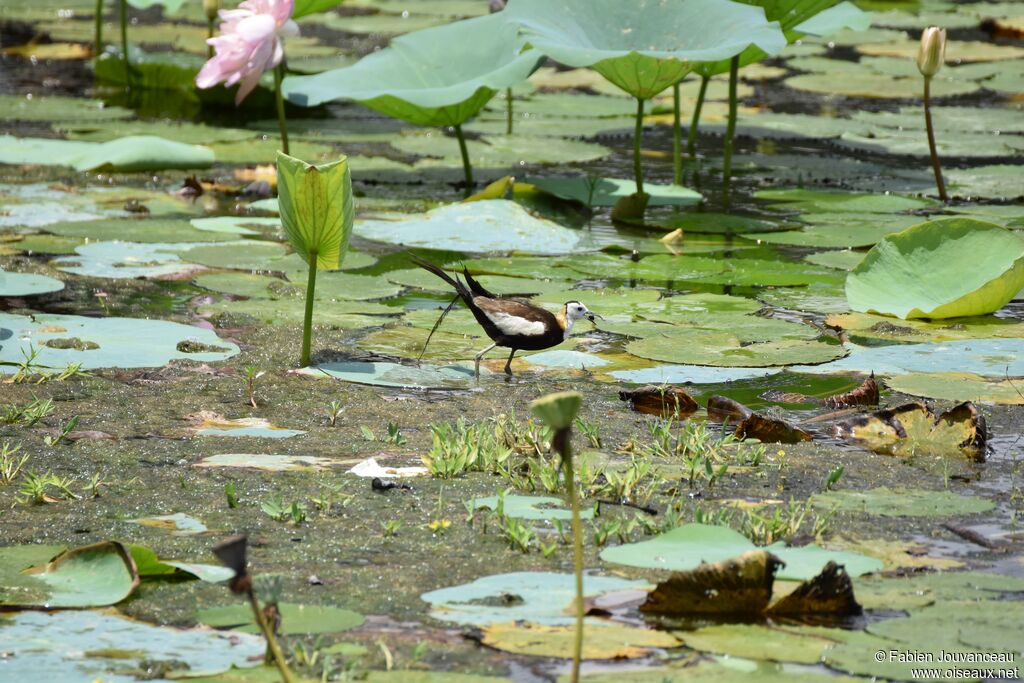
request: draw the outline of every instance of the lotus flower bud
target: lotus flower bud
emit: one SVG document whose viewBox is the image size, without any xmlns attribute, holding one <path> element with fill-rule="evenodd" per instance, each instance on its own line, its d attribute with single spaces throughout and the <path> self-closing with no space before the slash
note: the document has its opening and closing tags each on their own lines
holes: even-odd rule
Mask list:
<svg viewBox="0 0 1024 683">
<path fill-rule="evenodd" d="M 566 430 L 573 424 L 582 402 L 582 395 L 577 392 L 568 391 L 546 395 L 530 403 L 530 409 L 535 416 L 550 427 L 556 430 Z"/>
<path fill-rule="evenodd" d="M 917 65 L 922 75 L 929 78 L 935 75 L 943 65 L 945 57 L 946 35 L 946 30 L 938 27 L 929 27 L 923 30 L 917 58 Z"/>
<path fill-rule="evenodd" d="M 209 21 L 214 21 L 217 17 L 221 4 L 220 0 L 203 0 L 202 4 L 205 15 Z"/>
</svg>

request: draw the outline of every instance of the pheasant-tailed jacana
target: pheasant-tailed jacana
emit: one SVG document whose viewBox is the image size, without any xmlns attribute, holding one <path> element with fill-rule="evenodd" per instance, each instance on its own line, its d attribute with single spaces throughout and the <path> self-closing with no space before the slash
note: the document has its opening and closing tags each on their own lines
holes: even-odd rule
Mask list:
<svg viewBox="0 0 1024 683">
<path fill-rule="evenodd" d="M 502 297 L 489 292 L 463 268 L 464 284 L 457 274 L 454 278 L 438 266 L 417 256 L 411 256 L 412 262 L 434 274 L 452 286 L 477 320 L 493 343 L 478 353 L 475 358 L 475 374 L 479 378 L 479 365 L 484 354 L 498 346 L 512 349 L 503 371 L 510 376 L 512 359 L 517 350 L 540 350 L 556 346 L 569 338 L 575 321 L 585 318 L 593 322 L 597 316 L 579 301 L 568 301 L 557 314 L 520 299 Z"/>
</svg>

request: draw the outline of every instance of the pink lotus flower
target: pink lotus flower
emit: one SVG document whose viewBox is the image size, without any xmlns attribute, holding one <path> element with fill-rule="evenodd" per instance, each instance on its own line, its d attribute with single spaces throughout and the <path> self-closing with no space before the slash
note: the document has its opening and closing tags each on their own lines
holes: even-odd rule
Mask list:
<svg viewBox="0 0 1024 683">
<path fill-rule="evenodd" d="M 291 18 L 294 0 L 244 0 L 236 10 L 221 10 L 219 14 L 222 20 L 220 35 L 207 41 L 215 50 L 216 54 L 203 67 L 195 79 L 198 88 L 208 88 L 222 82 L 229 87 L 240 83 L 235 100 L 237 106 L 254 89 L 263 73 L 281 63 L 284 55 L 283 38 L 299 35 L 299 28 Z"/>
</svg>

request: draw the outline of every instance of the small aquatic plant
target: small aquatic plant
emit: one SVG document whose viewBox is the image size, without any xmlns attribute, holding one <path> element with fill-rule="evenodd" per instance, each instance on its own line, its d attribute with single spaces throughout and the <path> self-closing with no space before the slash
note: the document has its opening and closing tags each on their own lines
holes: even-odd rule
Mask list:
<svg viewBox="0 0 1024 683">
<path fill-rule="evenodd" d="M 551 394 L 531 402 L 531 410 L 536 417 L 554 430 L 552 446 L 561 458 L 568 501 L 572 514 L 572 527 L 576 592 L 574 607 L 575 611 L 575 636 L 573 654 L 573 661 L 570 679 L 571 683 L 578 683 L 582 655 L 584 607 L 583 582 L 583 545 L 580 510 L 573 464 L 570 439 L 572 426 L 575 420 L 582 402 L 582 393 L 569 391 Z"/>
<path fill-rule="evenodd" d="M 256 386 L 259 379 L 267 373 L 263 372 L 254 366 L 246 366 L 244 370 L 246 382 L 246 393 L 248 403 L 254 408 L 258 407 L 256 396 Z"/>
<path fill-rule="evenodd" d="M 926 127 L 931 161 L 939 197 L 943 202 L 948 200 L 937 151 L 930 107 L 930 86 L 932 77 L 941 69 L 945 59 L 946 35 L 945 29 L 933 26 L 927 28 L 922 32 L 920 45 L 916 60 L 918 68 L 924 79 L 923 102 Z"/>
<path fill-rule="evenodd" d="M 0 448 L 0 485 L 9 485 L 14 482 L 29 459 L 28 453 L 23 454 L 19 457 L 16 457 L 22 448 L 22 444 L 12 445 L 8 443 L 4 443 Z"/>
<path fill-rule="evenodd" d="M 274 69 L 275 95 L 283 152 L 290 152 L 281 87 L 284 75 L 284 39 L 298 35 L 298 27 L 292 18 L 295 0 L 246 0 L 233 10 L 220 10 L 221 35 L 208 40 L 208 44 L 214 48 L 215 55 L 209 59 L 196 76 L 196 85 L 203 90 L 223 82 L 228 87 L 239 85 L 235 98 L 236 105 L 240 104 L 255 88 L 264 72 Z"/>
<path fill-rule="evenodd" d="M 329 164 L 313 165 L 280 152 L 277 159 L 278 200 L 281 219 L 286 235 L 296 252 L 308 265 L 308 272 L 300 365 L 309 366 L 313 311 L 317 269 L 335 270 L 340 268 L 348 248 L 354 222 L 354 206 L 350 171 L 347 156 Z"/>
</svg>

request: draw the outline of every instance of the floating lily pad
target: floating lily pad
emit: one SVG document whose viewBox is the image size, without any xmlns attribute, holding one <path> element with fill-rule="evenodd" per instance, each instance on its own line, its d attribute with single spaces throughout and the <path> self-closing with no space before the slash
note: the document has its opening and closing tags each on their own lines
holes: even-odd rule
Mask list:
<svg viewBox="0 0 1024 683">
<path fill-rule="evenodd" d="M 766 200 L 780 202 L 772 208 L 818 213 L 886 213 L 924 209 L 937 206 L 935 202 L 931 200 L 895 194 L 878 194 L 806 189 L 772 189 L 756 191 L 755 197 Z"/>
<path fill-rule="evenodd" d="M 246 634 L 227 635 L 204 629 L 187 630 L 151 625 L 106 612 L 77 610 L 55 612 L 25 611 L 0 620 L 0 631 L 9 655 L 4 675 L 14 680 L 89 681 L 100 679 L 107 683 L 132 683 L 138 680 L 136 673 L 165 663 L 170 675 L 179 674 L 188 676 L 213 675 L 233 667 L 247 667 L 260 658 L 265 648 L 262 638 Z"/>
<path fill-rule="evenodd" d="M 767 234 L 745 234 L 744 237 L 766 243 L 820 248 L 857 247 L 871 246 L 890 235 L 920 223 L 920 216 L 874 214 L 837 213 L 805 216 L 805 220 L 812 221 L 811 225 L 799 230 L 780 231 Z"/>
<path fill-rule="evenodd" d="M 555 626 L 517 621 L 486 625 L 483 629 L 483 644 L 500 650 L 517 654 L 572 659 L 574 650 L 575 628 L 571 626 Z M 609 659 L 625 659 L 642 657 L 651 653 L 652 648 L 672 648 L 680 646 L 679 640 L 666 632 L 623 624 L 611 623 L 607 624 L 591 624 L 586 628 L 581 657 L 586 660 Z"/>
<path fill-rule="evenodd" d="M 224 273 L 202 274 L 195 279 L 195 284 L 205 288 L 229 294 L 251 298 L 292 299 L 303 301 L 305 294 L 305 283 L 300 283 L 298 278 L 306 273 L 290 272 L 291 282 L 273 276 L 244 273 Z M 315 299 L 325 301 L 341 299 L 348 300 L 361 300 L 386 298 L 396 294 L 402 289 L 379 276 L 365 276 L 333 271 L 319 271 Z"/>
<path fill-rule="evenodd" d="M 885 239 L 871 250 L 847 278 L 846 291 L 852 309 L 864 312 L 875 312 L 905 318 L 948 318 L 987 314 L 1000 309 L 1024 287 L 1024 239 L 998 225 L 965 218 L 949 218 L 924 223 Z M 964 267 L 969 257 L 970 267 Z"/>
<path fill-rule="evenodd" d="M 208 363 L 227 359 L 240 351 L 235 344 L 221 340 L 213 331 L 163 320 L 110 317 L 94 318 L 37 313 L 32 318 L 0 313 L 0 373 L 13 371 L 10 365 L 23 361 L 32 345 L 39 352 L 34 362 L 47 368 L 61 368 L 73 363 L 80 363 L 84 369 L 114 367 L 123 368 L 160 367 L 175 359 L 191 360 Z M 54 343 L 59 340 L 76 340 L 81 343 Z"/>
<path fill-rule="evenodd" d="M 975 167 L 964 169 L 950 169 L 946 174 L 951 191 L 958 195 L 989 197 L 998 198 L 1015 198 L 1024 195 L 1020 182 L 1021 166 L 1004 164 Z"/>
<path fill-rule="evenodd" d="M 946 648 L 948 660 L 941 659 L 938 655 L 939 646 L 932 650 L 930 645 L 924 647 L 918 652 L 932 654 L 932 662 L 923 663 L 913 659 L 913 653 L 906 652 L 906 647 L 898 642 L 859 631 L 847 631 L 844 635 L 842 643 L 826 651 L 824 663 L 828 668 L 875 678 L 891 680 L 913 680 L 917 671 L 923 666 L 929 669 L 938 678 L 954 678 L 979 681 L 981 677 L 968 677 L 971 672 L 963 662 L 971 661 L 970 656 L 978 657 L 978 651 L 969 647 Z M 897 652 L 895 657 L 889 658 L 890 650 Z M 882 653 L 882 661 L 877 660 L 878 653 Z"/>
<path fill-rule="evenodd" d="M 324 469 L 329 467 L 349 464 L 343 460 L 339 461 L 317 456 L 297 455 L 241 454 L 215 454 L 194 463 L 194 467 L 217 468 L 221 467 L 263 470 L 268 471 L 303 471 Z"/>
<path fill-rule="evenodd" d="M 232 235 L 260 235 L 264 233 L 258 228 L 270 228 L 279 233 L 281 229 L 281 222 L 279 218 L 273 218 L 246 216 L 218 216 L 192 219 L 191 224 L 197 230 L 216 233 L 224 233 Z"/>
<path fill-rule="evenodd" d="M 953 601 L 929 606 L 913 613 L 907 618 L 888 619 L 869 625 L 868 632 L 879 636 L 925 648 L 950 648 L 975 647 L 983 650 L 1012 653 L 1014 660 L 1024 654 L 1024 646 L 1016 632 L 1017 626 L 1024 617 L 1024 605 L 1015 601 Z"/>
<path fill-rule="evenodd" d="M 194 229 L 187 220 L 176 218 L 161 218 L 129 219 L 106 218 L 97 220 L 64 221 L 46 224 L 42 227 L 46 232 L 61 236 L 87 239 L 91 242 L 116 241 L 120 242 L 173 244 L 224 241 L 232 239 L 231 235 L 215 234 Z"/>
<path fill-rule="evenodd" d="M 952 371 L 1002 377 L 1007 374 L 1011 377 L 1024 376 L 1024 339 L 974 339 L 969 340 L 913 344 L 901 344 L 869 347 L 846 344 L 850 351 L 848 356 L 827 364 L 799 366 L 791 368 L 794 372 L 822 373 L 845 372 L 875 373 L 882 375 L 894 375 L 921 372 Z"/>
<path fill-rule="evenodd" d="M 805 256 L 805 260 L 816 265 L 824 266 L 841 270 L 851 270 L 859 264 L 864 258 L 864 253 L 850 250 L 839 250 L 837 251 L 831 251 L 819 252 Z"/>
<path fill-rule="evenodd" d="M 852 338 L 874 339 L 895 342 L 909 342 L 914 343 L 971 339 L 1002 338 L 1024 338 L 1024 322 L 1014 318 L 1002 318 L 991 315 L 962 318 L 952 318 L 938 321 L 920 320 L 894 320 L 889 317 L 863 313 L 830 314 L 825 320 L 828 326 L 846 330 Z"/>
<path fill-rule="evenodd" d="M 279 263 L 288 252 L 285 246 L 275 242 L 247 241 L 245 242 L 232 242 L 213 245 L 196 245 L 180 252 L 182 260 L 214 268 L 260 271 L 284 270 L 286 268 L 294 268 L 302 262 L 298 260 Z"/>
<path fill-rule="evenodd" d="M 716 330 L 676 328 L 669 332 L 627 343 L 626 350 L 630 353 L 644 358 L 677 364 L 704 365 L 745 368 L 827 363 L 845 355 L 845 348 L 837 343 L 797 338 L 787 338 L 768 340 L 746 341 L 731 332 Z"/>
<path fill-rule="evenodd" d="M 516 572 L 482 577 L 471 583 L 424 593 L 421 598 L 432 606 L 431 616 L 444 621 L 481 626 L 519 620 L 553 626 L 568 625 L 575 622 L 570 607 L 575 597 L 575 580 L 572 574 L 544 572 Z M 645 582 L 612 577 L 584 575 L 584 597 L 594 597 L 613 592 L 639 590 L 646 586 Z"/>
<path fill-rule="evenodd" d="M 178 277 L 200 269 L 196 265 L 182 261 L 178 251 L 190 248 L 194 244 L 144 243 L 107 241 L 84 244 L 75 248 L 75 254 L 57 258 L 53 262 L 62 271 L 82 276 L 117 279 L 149 278 L 154 279 Z"/>
<path fill-rule="evenodd" d="M 977 496 L 964 496 L 948 491 L 930 491 L 918 489 L 891 489 L 886 486 L 864 491 L 855 491 L 845 490 L 824 492 L 812 496 L 811 501 L 815 506 L 825 508 L 837 508 L 842 511 L 889 517 L 951 517 L 990 511 L 996 507 L 993 501 Z"/>
<path fill-rule="evenodd" d="M 168 515 L 163 515 L 136 519 L 132 521 L 140 525 L 170 531 L 172 535 L 183 536 L 198 534 L 205 532 L 208 528 L 199 520 L 184 513 L 175 513 Z"/>
<path fill-rule="evenodd" d="M 92 170 L 108 170 L 130 172 L 170 169 L 188 169 L 207 168 L 214 163 L 214 152 L 208 148 L 175 142 L 152 136 L 130 136 L 103 143 L 97 143 L 40 138 L 18 138 L 10 136 L 0 136 L 0 163 L 13 164 L 70 166 L 79 171 Z"/>
<path fill-rule="evenodd" d="M 640 384 L 716 384 L 768 376 L 780 372 L 780 368 L 720 367 L 685 365 L 657 365 L 653 367 L 631 370 L 612 371 L 610 374 L 617 379 Z"/>
<path fill-rule="evenodd" d="M 984 419 L 973 404 L 966 402 L 940 414 L 935 414 L 923 403 L 910 403 L 864 415 L 857 415 L 843 419 L 833 425 L 833 435 L 863 446 L 875 452 L 901 457 L 918 455 L 963 456 L 984 460 L 987 434 Z"/>
<path fill-rule="evenodd" d="M 698 650 L 731 657 L 740 657 L 748 659 L 817 664 L 821 660 L 826 649 L 838 642 L 830 638 L 831 629 L 815 629 L 806 627 L 764 626 L 749 624 L 722 624 L 709 626 L 692 631 L 683 632 L 678 634 L 686 646 Z"/>
<path fill-rule="evenodd" d="M 309 605 L 284 602 L 279 604 L 281 616 L 280 632 L 286 635 L 331 633 L 349 630 L 361 626 L 365 619 L 361 614 L 347 609 L 323 605 Z M 248 603 L 237 605 L 200 609 L 197 614 L 197 622 L 216 628 L 226 628 L 247 633 L 260 633 L 259 628 L 255 622 L 251 607 Z"/>
<path fill-rule="evenodd" d="M 713 563 L 735 557 L 756 548 L 746 537 L 727 527 L 689 523 L 649 540 L 606 548 L 601 554 L 602 560 L 638 567 L 685 571 L 693 569 L 703 562 Z M 787 564 L 776 575 L 776 579 L 805 580 L 815 577 L 829 560 L 843 566 L 852 577 L 880 570 L 883 565 L 878 560 L 853 553 L 828 551 L 815 545 L 789 547 L 780 541 L 764 548 Z"/>
<path fill-rule="evenodd" d="M 946 43 L 945 57 L 950 63 L 969 62 L 979 62 L 1018 59 L 1024 56 L 1024 48 L 979 41 L 959 41 L 951 40 Z M 911 59 L 915 58 L 920 45 L 918 41 L 907 40 L 898 42 L 882 43 L 865 43 L 857 46 L 857 51 L 864 55 L 881 56 L 887 56 Z"/>
<path fill-rule="evenodd" d="M 898 375 L 887 379 L 886 384 L 892 390 L 911 395 L 937 399 L 958 401 L 962 400 L 1009 405 L 1024 405 L 1024 379 L 1001 379 L 987 378 L 969 373 L 949 372 L 921 373 Z"/>
<path fill-rule="evenodd" d="M 753 235 L 766 232 L 774 232 L 788 229 L 785 224 L 744 216 L 706 212 L 690 212 L 681 214 L 670 214 L 663 216 L 645 218 L 645 223 L 667 230 L 681 229 L 686 233 L 735 234 Z M 645 192 L 650 192 L 649 185 L 645 182 Z M 652 197 L 652 201 L 649 205 L 655 205 Z"/>
<path fill-rule="evenodd" d="M 0 604 L 9 607 L 30 607 L 43 609 L 94 607 L 116 604 L 129 596 L 139 584 L 139 577 L 130 553 L 122 544 L 108 541 L 64 551 L 48 562 L 31 568 L 18 565 L 31 554 L 7 551 L 0 556 L 0 571 L 5 585 L 0 586 Z"/>
<path fill-rule="evenodd" d="M 77 97 L 43 96 L 33 94 L 28 96 L 24 95 L 0 95 L 0 117 L 7 121 L 51 121 L 55 120 L 76 121 L 99 121 L 131 118 L 133 113 L 130 109 L 107 105 L 102 101 Z"/>
<path fill-rule="evenodd" d="M 437 208 L 419 216 L 402 215 L 387 219 L 359 221 L 356 226 L 356 234 L 360 237 L 404 246 L 474 252 L 515 251 L 530 254 L 557 254 L 574 252 L 584 237 L 577 231 L 565 228 L 551 221 L 534 217 L 516 203 L 508 200 L 488 200 L 464 204 L 454 204 Z"/>
<path fill-rule="evenodd" d="M 268 325 L 301 325 L 304 314 L 304 304 L 301 299 L 292 298 L 282 299 L 255 299 L 224 301 L 201 305 L 198 310 L 201 315 L 218 319 L 222 316 L 244 324 L 260 323 Z M 383 316 L 397 314 L 398 310 L 378 303 L 340 300 L 327 303 L 317 302 L 315 325 L 328 328 L 350 330 L 383 325 L 394 320 Z"/>
<path fill-rule="evenodd" d="M 209 411 L 203 411 L 185 417 L 193 422 L 192 430 L 197 436 L 218 437 L 248 437 L 271 438 L 287 438 L 304 434 L 306 431 L 277 427 L 264 418 L 247 418 L 229 419 L 217 413 Z"/>
<path fill-rule="evenodd" d="M 8 272 L 0 268 L 0 297 L 16 297 L 38 295 L 62 290 L 64 286 L 63 281 L 37 274 Z"/>
<path fill-rule="evenodd" d="M 589 206 L 614 206 L 621 198 L 634 194 L 636 187 L 634 180 L 577 176 L 552 176 L 548 177 L 529 177 L 526 182 L 534 185 L 544 191 L 562 198 L 577 201 Z M 647 206 L 680 205 L 694 204 L 702 201 L 702 196 L 693 190 L 677 185 L 660 185 L 644 183 L 644 191 L 651 195 Z"/>
<path fill-rule="evenodd" d="M 499 135 L 485 136 L 466 142 L 471 166 L 478 168 L 517 169 L 526 164 L 559 164 L 590 161 L 610 155 L 610 150 L 599 144 L 577 140 L 545 137 L 530 137 L 520 134 L 511 136 Z M 461 157 L 452 140 L 437 132 L 428 132 L 420 134 L 401 136 L 391 141 L 391 146 L 405 153 L 427 157 L 416 162 L 415 167 L 421 169 L 441 166 L 460 167 L 462 163 Z"/>
<path fill-rule="evenodd" d="M 424 365 L 418 367 L 386 362 L 351 361 L 327 363 L 297 371 L 315 377 L 330 377 L 354 383 L 412 389 L 462 389 L 470 387 L 474 377 L 473 368 L 461 365 L 452 365 L 446 366 Z"/>
<path fill-rule="evenodd" d="M 798 90 L 823 95 L 837 95 L 875 99 L 917 99 L 922 86 L 920 78 L 898 78 L 865 70 L 857 72 L 844 73 L 840 79 L 831 74 L 819 73 L 809 73 L 790 77 L 785 82 L 788 87 Z M 932 83 L 931 96 L 936 98 L 966 95 L 980 90 L 981 86 L 972 82 L 937 80 Z"/>
<path fill-rule="evenodd" d="M 507 495 L 502 498 L 503 512 L 506 516 L 523 519 L 538 520 L 571 519 L 572 511 L 563 507 L 565 503 L 563 499 L 547 496 L 529 496 Z M 496 496 L 474 499 L 474 509 L 484 509 L 497 510 L 499 498 Z M 581 510 L 581 518 L 591 520 L 594 516 L 594 508 Z"/>
</svg>

